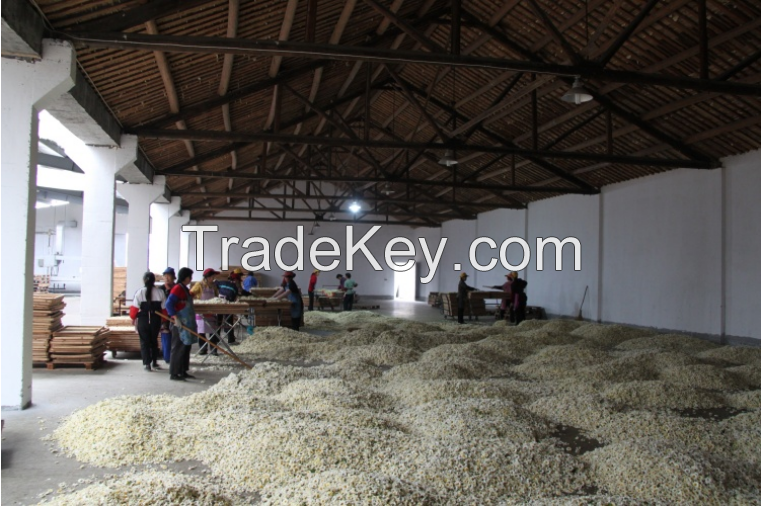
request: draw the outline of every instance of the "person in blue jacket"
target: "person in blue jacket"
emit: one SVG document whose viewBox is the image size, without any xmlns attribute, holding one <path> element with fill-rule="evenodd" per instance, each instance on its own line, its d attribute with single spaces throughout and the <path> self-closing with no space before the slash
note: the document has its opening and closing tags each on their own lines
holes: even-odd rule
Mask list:
<svg viewBox="0 0 763 508">
<path fill-rule="evenodd" d="M 247 271 L 247 276 L 243 282 L 243 290 L 250 294 L 252 289 L 258 287 L 258 282 L 254 274 L 255 273 L 251 271 Z"/>
</svg>

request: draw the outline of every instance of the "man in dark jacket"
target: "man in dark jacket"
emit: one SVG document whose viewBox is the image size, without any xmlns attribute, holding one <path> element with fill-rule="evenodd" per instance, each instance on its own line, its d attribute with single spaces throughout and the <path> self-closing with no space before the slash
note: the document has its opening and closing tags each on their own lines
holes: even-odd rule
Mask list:
<svg viewBox="0 0 763 508">
<path fill-rule="evenodd" d="M 527 302 L 527 296 L 525 293 L 525 289 L 527 286 L 527 282 L 517 276 L 511 284 L 511 291 L 513 299 L 513 304 L 516 323 L 518 325 L 525 319 Z"/>
<path fill-rule="evenodd" d="M 466 284 L 467 274 L 462 272 L 460 275 L 460 280 L 458 286 L 457 300 L 458 318 L 458 323 L 464 324 L 464 310 L 467 303 L 468 299 L 469 292 L 476 289 Z"/>
</svg>

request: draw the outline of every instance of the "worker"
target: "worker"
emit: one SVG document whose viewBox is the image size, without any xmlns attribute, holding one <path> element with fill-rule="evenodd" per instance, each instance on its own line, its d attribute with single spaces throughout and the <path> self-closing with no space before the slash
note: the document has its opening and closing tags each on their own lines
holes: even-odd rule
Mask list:
<svg viewBox="0 0 763 508">
<path fill-rule="evenodd" d="M 227 280 L 219 280 L 215 282 L 219 292 L 219 296 L 230 302 L 234 302 L 240 296 L 241 290 L 241 276 L 243 273 L 241 269 L 237 269 L 230 273 Z M 224 328 L 223 332 L 226 336 L 227 344 L 236 344 L 235 330 L 233 326 L 234 317 L 230 314 L 220 315 L 219 318 Z"/>
<path fill-rule="evenodd" d="M 251 295 L 251 289 L 258 287 L 258 281 L 253 271 L 248 271 L 246 277 L 243 282 L 243 290 Z"/>
<path fill-rule="evenodd" d="M 162 352 L 165 363 L 170 364 L 171 355 L 171 348 L 172 336 L 170 328 L 170 322 L 166 320 L 162 319 L 160 333 L 162 344 Z M 175 284 L 176 276 L 175 271 L 173 267 L 167 267 L 162 274 L 163 280 L 163 284 L 160 288 L 164 294 L 163 301 L 165 301 Z"/>
<path fill-rule="evenodd" d="M 313 271 L 309 280 L 308 291 L 309 302 L 308 307 L 308 311 L 314 311 L 314 304 L 315 290 L 317 283 L 318 275 L 320 274 L 320 270 L 317 269 Z"/>
<path fill-rule="evenodd" d="M 237 286 L 239 297 L 243 292 L 243 287 L 244 273 L 241 268 L 235 268 L 228 278 Z"/>
<path fill-rule="evenodd" d="M 507 297 L 502 299 L 500 310 L 500 319 L 505 319 L 507 309 L 509 313 L 509 321 L 514 323 L 514 317 L 513 298 L 511 294 L 511 285 L 518 275 L 516 271 L 512 271 L 505 276 L 507 280 L 502 286 L 489 286 L 493 289 L 497 289 L 507 293 Z"/>
<path fill-rule="evenodd" d="M 345 281 L 346 281 L 345 277 L 341 274 L 336 274 L 336 278 L 338 281 L 338 287 L 337 289 L 343 293 L 345 290 Z"/>
<path fill-rule="evenodd" d="M 198 282 L 192 287 L 190 292 L 195 300 L 203 301 L 212 299 L 219 296 L 219 291 L 214 279 L 220 272 L 208 267 L 203 273 L 202 281 Z M 213 314 L 196 314 L 197 333 L 202 336 L 209 339 L 214 344 L 220 343 L 216 333 L 218 325 L 217 316 Z M 211 355 L 218 355 L 217 349 L 210 346 L 203 340 L 199 337 L 198 342 L 200 355 L 205 355 L 209 352 L 208 349 L 212 349 Z"/>
<path fill-rule="evenodd" d="M 170 267 L 167 267 L 162 274 L 164 283 L 161 288 L 165 294 L 165 300 L 169 294 L 172 288 L 175 284 L 176 276 L 174 268 Z"/>
<path fill-rule="evenodd" d="M 345 293 L 343 303 L 344 310 L 348 311 L 352 311 L 354 301 L 356 292 L 355 289 L 358 285 L 352 278 L 350 273 L 346 273 L 345 276 L 345 283 L 344 281 Z"/>
<path fill-rule="evenodd" d="M 274 297 L 279 299 L 286 298 L 291 302 L 290 313 L 292 322 L 291 327 L 294 331 L 299 331 L 303 313 L 303 304 L 301 291 L 294 280 L 296 274 L 291 271 L 286 271 L 284 274 L 284 279 L 286 282 L 286 287 L 279 289 Z"/>
<path fill-rule="evenodd" d="M 152 369 L 158 370 L 159 350 L 157 340 L 163 319 L 154 313 L 159 312 L 165 313 L 165 304 L 164 292 L 159 288 L 155 286 L 155 275 L 151 272 L 146 272 L 143 277 L 144 286 L 135 293 L 132 305 L 130 309 L 130 317 L 137 330 L 140 339 L 141 355 L 145 370 L 151 373 Z"/>
<path fill-rule="evenodd" d="M 184 381 L 188 378 L 195 378 L 189 373 L 191 345 L 196 341 L 196 337 L 189 331 L 196 332 L 196 324 L 193 306 L 193 297 L 188 288 L 192 280 L 193 270 L 185 267 L 179 270 L 178 277 L 178 283 L 172 288 L 165 304 L 167 313 L 173 321 L 170 369 L 170 379 L 176 381 Z"/>
<path fill-rule="evenodd" d="M 463 324 L 464 322 L 464 311 L 468 298 L 470 292 L 476 289 L 466 284 L 466 280 L 468 277 L 467 273 L 461 272 L 458 286 L 457 301 L 457 307 L 458 323 Z"/>
<path fill-rule="evenodd" d="M 527 302 L 527 296 L 524 289 L 527 287 L 527 282 L 517 276 L 513 281 L 511 286 L 511 290 L 513 297 L 515 319 L 517 326 L 525 319 Z"/>
</svg>

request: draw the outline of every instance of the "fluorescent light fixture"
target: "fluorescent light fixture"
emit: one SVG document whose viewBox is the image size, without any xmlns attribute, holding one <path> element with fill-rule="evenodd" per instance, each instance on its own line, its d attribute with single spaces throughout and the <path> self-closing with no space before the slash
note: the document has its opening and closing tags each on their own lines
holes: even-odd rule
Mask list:
<svg viewBox="0 0 763 508">
<path fill-rule="evenodd" d="M 355 214 L 358 213 L 361 209 L 361 205 L 356 201 L 354 201 L 349 205 L 349 209 L 351 213 Z"/>
<path fill-rule="evenodd" d="M 591 101 L 593 97 L 590 93 L 586 91 L 582 85 L 579 77 L 576 77 L 574 81 L 573 87 L 564 94 L 561 99 L 566 102 L 573 103 L 577 105 L 582 103 Z"/>
</svg>

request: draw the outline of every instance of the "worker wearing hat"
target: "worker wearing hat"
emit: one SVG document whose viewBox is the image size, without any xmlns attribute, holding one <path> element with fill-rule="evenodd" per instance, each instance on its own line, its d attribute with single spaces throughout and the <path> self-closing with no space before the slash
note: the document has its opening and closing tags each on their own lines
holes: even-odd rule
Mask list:
<svg viewBox="0 0 763 508">
<path fill-rule="evenodd" d="M 238 268 L 231 272 L 226 280 L 217 280 L 215 283 L 219 292 L 219 296 L 225 299 L 229 302 L 234 302 L 241 295 L 241 276 L 244 272 Z M 236 344 L 235 330 L 233 326 L 234 315 L 225 315 L 219 315 L 218 318 L 225 326 L 224 334 L 228 344 Z"/>
<path fill-rule="evenodd" d="M 203 273 L 201 281 L 194 284 L 190 291 L 194 299 L 198 301 L 204 301 L 219 297 L 219 291 L 214 279 L 220 272 L 208 267 Z M 213 314 L 196 314 L 197 332 L 205 338 L 209 338 L 211 342 L 217 344 L 220 340 L 215 334 L 217 327 L 217 316 Z M 204 340 L 198 339 L 199 350 L 199 354 L 207 354 L 210 347 Z M 213 355 L 217 355 L 217 350 L 211 347 Z"/>
<path fill-rule="evenodd" d="M 466 284 L 466 280 L 468 276 L 464 271 L 460 275 L 458 287 L 457 300 L 458 323 L 464 324 L 464 311 L 468 298 L 469 292 L 473 291 L 476 289 Z"/>
<path fill-rule="evenodd" d="M 277 299 L 287 298 L 291 303 L 291 328 L 297 331 L 299 331 L 304 308 L 303 306 L 302 295 L 300 290 L 294 279 L 296 275 L 293 271 L 286 271 L 283 275 L 286 285 L 277 291 L 273 298 L 279 298 Z"/>
<path fill-rule="evenodd" d="M 317 284 L 317 280 L 321 270 L 314 269 L 309 280 L 308 291 L 309 302 L 308 307 L 308 311 L 314 311 L 314 305 L 315 289 Z"/>
<path fill-rule="evenodd" d="M 527 282 L 519 277 L 516 272 L 512 272 L 514 275 L 511 285 L 512 300 L 513 308 L 516 324 L 519 325 L 525 318 L 527 303 L 527 296 L 524 289 L 527 287 Z"/>
<path fill-rule="evenodd" d="M 515 270 L 505 275 L 506 281 L 502 286 L 490 286 L 490 288 L 500 290 L 508 295 L 501 300 L 500 315 L 500 319 L 505 319 L 507 309 L 509 313 L 509 321 L 514 323 L 514 315 L 513 298 L 511 292 L 511 285 L 518 276 L 518 274 Z"/>
<path fill-rule="evenodd" d="M 164 285 L 161 287 L 165 294 L 165 299 L 169 294 L 172 288 L 175 284 L 176 276 L 174 268 L 170 267 L 167 267 L 162 274 Z"/>
</svg>

